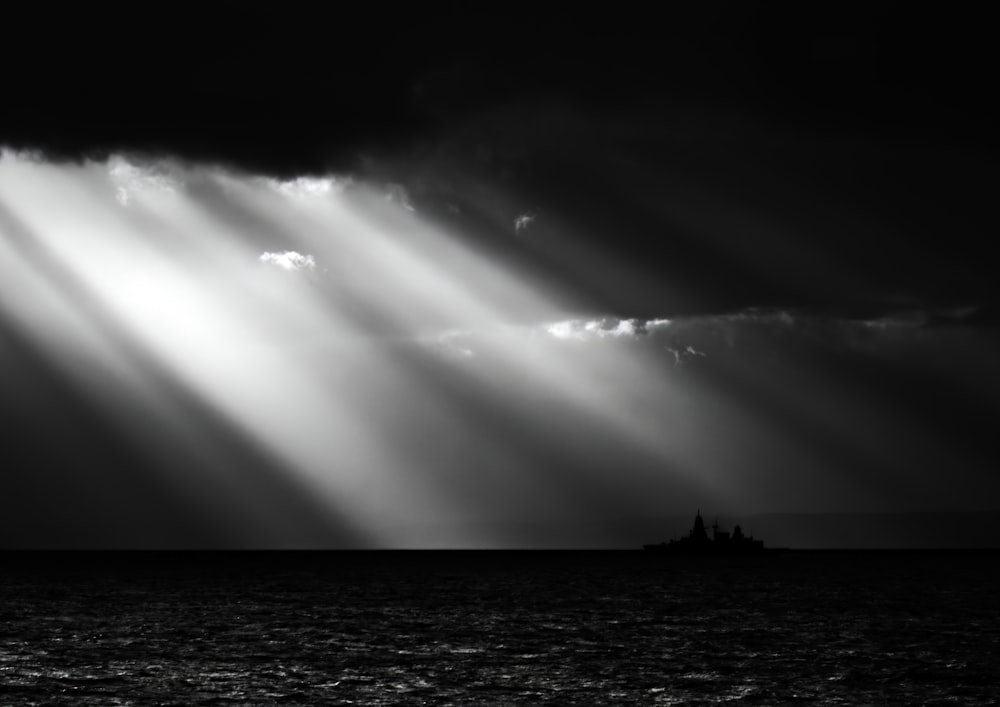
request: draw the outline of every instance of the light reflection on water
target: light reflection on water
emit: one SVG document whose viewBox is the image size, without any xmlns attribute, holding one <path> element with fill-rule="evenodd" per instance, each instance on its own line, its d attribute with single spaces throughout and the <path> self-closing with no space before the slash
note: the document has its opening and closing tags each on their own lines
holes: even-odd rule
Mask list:
<svg viewBox="0 0 1000 707">
<path fill-rule="evenodd" d="M 55 555 L 46 569 L 15 562 L 0 575 L 0 700 L 4 705 L 57 704 L 95 705 L 462 704 L 644 704 L 821 702 L 826 704 L 997 703 L 1000 689 L 991 659 L 1000 652 L 1000 575 L 996 555 L 795 553 L 765 560 L 673 561 L 630 553 L 339 553 L 335 554 L 119 556 L 99 558 L 98 566 L 58 569 Z"/>
</svg>

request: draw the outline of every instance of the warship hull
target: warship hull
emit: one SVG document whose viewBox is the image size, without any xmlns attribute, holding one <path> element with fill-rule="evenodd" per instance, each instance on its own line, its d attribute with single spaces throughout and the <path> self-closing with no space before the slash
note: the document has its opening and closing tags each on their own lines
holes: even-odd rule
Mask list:
<svg viewBox="0 0 1000 707">
<path fill-rule="evenodd" d="M 788 552 L 790 548 L 773 548 L 769 547 L 747 548 L 715 547 L 685 547 L 670 543 L 659 543 L 657 544 L 646 544 L 642 546 L 643 550 L 649 553 L 660 555 L 682 557 L 753 557 L 774 556 Z"/>
<path fill-rule="evenodd" d="M 766 548 L 763 541 L 743 534 L 741 528 L 737 525 L 732 534 L 721 530 L 717 523 L 712 526 L 713 534 L 709 536 L 699 510 L 696 516 L 692 530 L 684 537 L 655 544 L 646 544 L 642 546 L 645 551 L 660 555 L 692 557 L 756 557 L 771 556 L 787 552 L 789 548 Z"/>
</svg>

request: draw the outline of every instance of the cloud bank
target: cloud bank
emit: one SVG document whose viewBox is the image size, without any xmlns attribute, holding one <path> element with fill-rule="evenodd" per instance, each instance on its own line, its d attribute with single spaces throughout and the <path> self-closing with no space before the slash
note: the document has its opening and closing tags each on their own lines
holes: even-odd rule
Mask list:
<svg viewBox="0 0 1000 707">
<path fill-rule="evenodd" d="M 752 308 L 735 312 L 667 318 L 580 317 L 520 326 L 487 326 L 425 336 L 419 341 L 437 351 L 462 351 L 465 357 L 495 347 L 500 340 L 522 346 L 541 345 L 578 347 L 579 351 L 621 343 L 659 352 L 676 365 L 713 357 L 739 355 L 756 356 L 795 355 L 796 351 L 827 351 L 831 353 L 869 355 L 904 352 L 909 348 L 925 348 L 937 341 L 949 340 L 954 331 L 975 331 L 975 324 L 969 318 L 977 311 L 975 306 L 885 312 L 867 317 L 859 317 L 804 311 Z"/>
</svg>

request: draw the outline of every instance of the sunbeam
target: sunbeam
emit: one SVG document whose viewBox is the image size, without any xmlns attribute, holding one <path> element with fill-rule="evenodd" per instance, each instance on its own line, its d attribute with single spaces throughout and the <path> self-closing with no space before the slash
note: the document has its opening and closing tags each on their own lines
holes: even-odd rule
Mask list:
<svg viewBox="0 0 1000 707">
<path fill-rule="evenodd" d="M 0 187 L 10 216 L 5 219 L 6 293 L 5 315 L 50 356 L 64 376 L 118 415 L 124 435 L 142 437 L 149 454 L 178 462 L 173 446 L 185 447 L 187 468 L 171 468 L 169 480 L 194 498 L 202 481 L 219 482 L 231 497 L 265 509 L 267 505 L 212 448 L 211 440 L 189 423 L 190 414 L 163 392 L 176 385 L 280 462 L 283 472 L 327 508 L 331 516 L 377 545 L 406 544 L 406 537 L 387 528 L 469 519 L 492 502 L 476 489 L 494 486 L 511 512 L 520 504 L 512 490 L 546 489 L 552 505 L 532 511 L 543 516 L 580 515 L 571 499 L 588 497 L 570 489 L 594 488 L 587 514 L 612 498 L 620 512 L 637 501 L 630 479 L 646 489 L 663 486 L 654 476 L 668 465 L 689 476 L 695 462 L 676 463 L 683 422 L 646 408 L 673 395 L 636 349 L 595 349 L 586 353 L 525 336 L 494 336 L 486 358 L 474 353 L 471 372 L 420 363 L 427 344 L 457 326 L 478 332 L 569 312 L 557 296 L 478 257 L 471 245 L 421 222 L 418 215 L 370 189 L 334 190 L 327 181 L 283 183 L 164 164 L 144 169 L 123 160 L 64 168 L 5 156 Z M 434 471 L 443 458 L 429 439 L 446 446 L 462 436 L 461 455 L 508 460 L 484 477 L 455 484 L 457 476 L 486 473 L 473 467 Z M 200 179 L 212 183 L 272 238 L 247 236 L 197 193 Z M 630 454 L 613 479 L 587 459 L 587 435 L 606 437 Z M 484 419 L 509 420 L 510 432 L 497 432 L 504 423 L 462 425 L 462 413 L 474 404 Z M 153 416 L 146 430 L 126 420 L 137 408 Z M 560 456 L 544 451 L 557 436 L 572 451 Z M 499 535 L 476 536 L 499 546 L 508 541 Z M 101 377 L 114 375 L 116 386 L 94 385 Z M 444 392 L 448 387 L 465 389 L 459 398 Z M 373 328 L 364 311 L 387 326 Z"/>
<path fill-rule="evenodd" d="M 669 3 L 623 6 L 531 3 L 259 4 L 225 0 L 182 7 L 14 1 L 2 12 L 0 142 L 0 683 L 3 707 L 70 700 L 75 704 L 417 704 L 1000 703 L 996 670 L 1000 535 L 1000 286 L 992 245 L 999 229 L 995 22 L 989 13 L 910 3 Z"/>
<path fill-rule="evenodd" d="M 138 457 L 123 473 L 165 488 L 164 507 L 227 531 L 225 543 L 241 546 L 500 547 L 537 543 L 533 529 L 546 528 L 562 539 L 574 528 L 580 543 L 618 536 L 619 529 L 702 505 L 743 513 L 771 510 L 791 501 L 808 511 L 921 506 L 933 492 L 916 480 L 898 493 L 899 480 L 915 463 L 905 441 L 910 434 L 932 439 L 926 409 L 910 410 L 879 381 L 899 354 L 900 331 L 913 329 L 936 341 L 928 316 L 860 319 L 763 309 L 697 316 L 619 317 L 599 312 L 579 283 L 596 255 L 562 263 L 573 275 L 497 254 L 496 243 L 461 229 L 463 221 L 433 218 L 397 183 L 384 188 L 354 177 L 301 177 L 286 181 L 167 160 L 124 158 L 61 166 L 8 151 L 0 162 L 0 293 L 3 324 L 47 362 L 62 387 L 87 401 Z M 551 235 L 559 214 L 549 211 L 544 220 L 520 223 L 541 241 Z M 924 441 L 909 446 L 938 461 L 947 448 Z M 983 469 L 970 458 L 963 476 L 981 487 Z M 607 261 L 624 278 L 630 264 Z"/>
</svg>

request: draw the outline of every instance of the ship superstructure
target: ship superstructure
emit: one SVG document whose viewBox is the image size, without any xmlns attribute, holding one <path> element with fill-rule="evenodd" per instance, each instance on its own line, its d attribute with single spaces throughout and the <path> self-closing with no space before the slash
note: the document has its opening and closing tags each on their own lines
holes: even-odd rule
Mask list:
<svg viewBox="0 0 1000 707">
<path fill-rule="evenodd" d="M 680 555 L 742 555 L 761 554 L 767 551 L 762 540 L 745 535 L 739 525 L 735 526 L 732 532 L 721 530 L 717 522 L 713 523 L 711 537 L 709 534 L 699 510 L 696 515 L 693 527 L 686 536 L 661 543 L 642 545 L 646 551 Z"/>
</svg>

